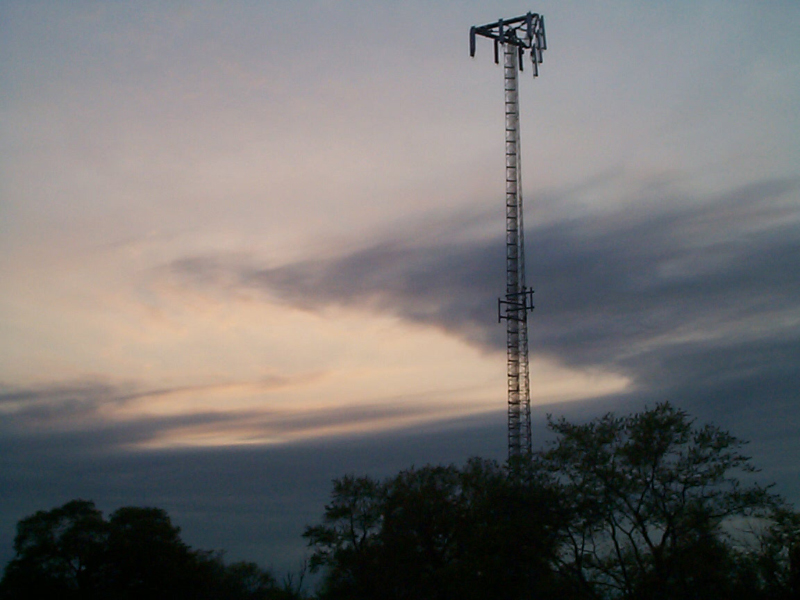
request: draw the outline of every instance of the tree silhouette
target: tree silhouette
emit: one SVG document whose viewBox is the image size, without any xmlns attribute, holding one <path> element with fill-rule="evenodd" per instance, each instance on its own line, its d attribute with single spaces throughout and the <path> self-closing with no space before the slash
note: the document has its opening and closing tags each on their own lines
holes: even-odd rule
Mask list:
<svg viewBox="0 0 800 600">
<path fill-rule="evenodd" d="M 432 466 L 406 470 L 382 483 L 368 478 L 348 477 L 335 481 L 331 503 L 326 507 L 322 525 L 307 528 L 305 535 L 313 549 L 312 568 L 326 567 L 326 573 L 321 596 L 325 598 L 483 598 L 512 599 L 524 593 L 535 594 L 554 586 L 547 560 L 555 552 L 557 537 L 552 526 L 557 505 L 547 496 L 549 492 L 531 480 L 513 479 L 493 461 L 471 459 L 463 469 L 452 466 Z"/>
<path fill-rule="evenodd" d="M 4 600 L 39 600 L 43 598 L 104 600 L 165 599 L 288 600 L 299 597 L 299 591 L 279 586 L 273 576 L 254 563 L 242 562 L 225 565 L 220 553 L 192 549 L 180 539 L 180 531 L 163 509 L 148 507 L 123 507 L 114 512 L 107 522 L 91 500 L 74 500 L 49 511 L 40 511 L 19 521 L 14 545 L 15 556 L 6 567 L 0 586 L 0 597 Z"/>
<path fill-rule="evenodd" d="M 577 425 L 562 419 L 548 423 L 558 437 L 554 443 L 535 458 L 532 469 L 550 474 L 552 485 L 571 515 L 564 524 L 563 545 L 556 568 L 574 582 L 576 590 L 586 597 L 644 599 L 724 597 L 744 588 L 735 573 L 750 555 L 737 550 L 746 539 L 733 540 L 738 530 L 772 517 L 782 501 L 759 484 L 743 484 L 739 478 L 755 471 L 748 457 L 741 453 L 743 442 L 712 425 L 697 426 L 687 413 L 665 403 L 640 413 L 621 418 L 610 413 L 587 424 Z"/>
<path fill-rule="evenodd" d="M 50 511 L 40 511 L 18 522 L 14 546 L 16 556 L 6 567 L 2 589 L 6 592 L 7 597 L 29 597 L 33 598 L 58 597 L 66 598 L 90 597 L 90 593 L 98 587 L 98 579 L 108 533 L 107 524 L 93 502 L 77 499 Z M 13 590 L 15 595 L 8 595 Z"/>
<path fill-rule="evenodd" d="M 166 511 L 158 508 L 144 507 L 123 507 L 111 514 L 108 525 L 106 579 L 111 588 L 127 597 L 167 597 L 182 593 L 196 583 L 196 565 L 201 555 L 192 551 L 180 538 L 180 529 L 173 525 Z"/>
</svg>

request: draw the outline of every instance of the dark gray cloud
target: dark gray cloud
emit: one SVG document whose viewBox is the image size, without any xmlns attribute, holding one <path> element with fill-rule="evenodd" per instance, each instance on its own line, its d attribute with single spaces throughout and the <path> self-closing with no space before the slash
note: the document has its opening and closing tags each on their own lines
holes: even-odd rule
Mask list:
<svg viewBox="0 0 800 600">
<path fill-rule="evenodd" d="M 748 336 L 748 328 L 774 327 L 773 318 L 797 317 L 800 285 L 800 207 L 797 203 L 797 182 L 767 181 L 710 200 L 664 198 L 664 205 L 638 208 L 551 225 L 530 234 L 538 249 L 529 260 L 534 277 L 539 283 L 539 311 L 531 334 L 543 349 L 570 363 L 628 365 L 636 355 L 649 353 L 654 348 L 671 348 L 682 339 Z"/>
<path fill-rule="evenodd" d="M 199 386 L 153 389 L 143 389 L 131 383 L 113 383 L 108 380 L 84 379 L 76 382 L 43 384 L 28 387 L 0 386 L 0 407 L 4 408 L 3 420 L 0 424 L 0 431 L 4 438 L 20 440 L 40 436 L 51 439 L 57 448 L 60 435 L 80 434 L 72 443 L 70 449 L 75 450 L 81 436 L 91 432 L 93 448 L 104 445 L 107 450 L 150 439 L 158 433 L 179 427 L 229 420 L 232 416 L 218 413 L 194 413 L 172 417 L 144 418 L 129 422 L 116 422 L 104 416 L 102 411 L 121 406 L 141 398 L 204 389 L 209 386 Z M 101 439 L 105 444 L 98 444 Z"/>
<path fill-rule="evenodd" d="M 664 386 L 665 380 L 696 376 L 697 358 L 691 363 L 677 359 L 682 353 L 709 354 L 709 368 L 718 373 L 722 365 L 710 358 L 743 344 L 752 350 L 774 343 L 785 350 L 776 351 L 782 360 L 793 361 L 785 351 L 800 334 L 800 203 L 797 180 L 764 180 L 711 198 L 688 197 L 661 187 L 659 195 L 633 206 L 530 226 L 526 233 L 529 281 L 536 290 L 536 308 L 531 323 L 531 352 L 552 356 L 569 365 L 602 367 L 626 373 L 642 386 Z M 504 332 L 496 323 L 496 297 L 503 288 L 503 243 L 501 238 L 451 241 L 451 232 L 443 227 L 437 239 L 399 230 L 392 239 L 342 255 L 267 268 L 223 257 L 194 257 L 171 264 L 172 273 L 194 284 L 255 288 L 294 305 L 313 310 L 332 304 L 394 314 L 409 320 L 439 327 L 489 350 L 504 350 Z"/>
</svg>

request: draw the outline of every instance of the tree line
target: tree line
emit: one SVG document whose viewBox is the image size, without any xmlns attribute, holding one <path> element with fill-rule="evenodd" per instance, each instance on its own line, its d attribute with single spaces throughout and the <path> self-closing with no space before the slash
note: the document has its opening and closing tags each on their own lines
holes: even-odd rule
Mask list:
<svg viewBox="0 0 800 600">
<path fill-rule="evenodd" d="M 311 570 L 322 572 L 317 599 L 430 599 L 689 600 L 693 599 L 800 600 L 800 515 L 768 486 L 758 485 L 742 441 L 713 425 L 699 425 L 686 413 L 665 402 L 643 412 L 621 417 L 610 413 L 583 425 L 549 418 L 555 440 L 539 452 L 509 464 L 475 458 L 463 465 L 413 467 L 386 479 L 349 475 L 336 479 L 320 523 L 306 528 Z M 6 567 L 0 586 L 0 598 L 56 597 L 61 598 L 300 598 L 300 586 L 279 585 L 273 575 L 252 563 L 225 564 L 219 554 L 189 549 L 163 509 L 127 507 L 117 511 L 106 521 L 90 501 L 76 500 L 56 509 L 36 513 L 18 523 L 14 558 Z"/>
</svg>

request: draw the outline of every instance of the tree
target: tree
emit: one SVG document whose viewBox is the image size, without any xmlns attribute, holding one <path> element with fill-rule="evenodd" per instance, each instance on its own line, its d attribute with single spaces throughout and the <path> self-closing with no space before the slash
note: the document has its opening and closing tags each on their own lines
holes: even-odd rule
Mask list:
<svg viewBox="0 0 800 600">
<path fill-rule="evenodd" d="M 380 575 L 373 565 L 378 545 L 377 538 L 382 520 L 381 508 L 384 490 L 380 483 L 368 477 L 347 476 L 334 480 L 330 504 L 326 505 L 322 525 L 308 527 L 303 535 L 315 549 L 310 560 L 310 568 L 313 573 L 324 566 L 330 567 L 325 580 L 326 595 L 331 598 L 346 597 L 348 593 L 354 598 L 364 598 L 373 597 L 381 587 Z"/>
<path fill-rule="evenodd" d="M 225 565 L 220 553 L 192 549 L 181 540 L 180 531 L 163 509 L 148 507 L 123 507 L 114 512 L 107 522 L 91 500 L 74 500 L 49 511 L 40 511 L 19 521 L 14 545 L 15 556 L 6 567 L 0 586 L 0 600 L 38 600 L 42 598 L 122 600 L 145 598 L 149 600 L 167 599 L 288 600 L 299 597 L 299 591 L 288 584 L 280 588 L 273 576 L 253 563 L 242 562 Z"/>
<path fill-rule="evenodd" d="M 666 599 L 720 597 L 732 592 L 736 584 L 734 574 L 739 557 L 730 537 L 748 519 L 769 518 L 780 500 L 757 484 L 745 485 L 735 476 L 749 474 L 755 470 L 741 450 L 744 442 L 711 425 L 699 427 L 683 412 L 666 403 L 638 414 L 620 418 L 611 413 L 584 425 L 572 424 L 563 419 L 549 421 L 549 428 L 559 436 L 552 445 L 535 457 L 534 468 L 550 474 L 553 487 L 572 515 L 564 522 L 563 545 L 556 568 L 573 581 L 576 591 L 588 598 Z"/>
<path fill-rule="evenodd" d="M 97 582 L 108 532 L 107 525 L 92 501 L 77 499 L 50 511 L 40 511 L 18 522 L 14 544 L 15 558 L 7 565 L 1 586 L 8 598 L 27 597 L 33 598 L 56 597 L 67 598 L 88 597 L 97 587 Z"/>
<path fill-rule="evenodd" d="M 195 585 L 195 565 L 199 557 L 180 539 L 180 529 L 172 524 L 170 517 L 163 509 L 150 507 L 123 507 L 111 514 L 108 524 L 108 537 L 106 547 L 106 584 L 123 597 L 169 598 L 181 594 Z"/>
<path fill-rule="evenodd" d="M 760 595 L 754 597 L 772 600 L 797 600 L 800 596 L 800 514 L 784 506 L 778 506 L 765 524 L 764 530 L 757 535 L 758 546 L 756 550 L 743 557 L 739 565 L 741 575 L 749 585 L 758 591 Z"/>
<path fill-rule="evenodd" d="M 743 600 L 795 600 L 800 598 L 800 516 L 767 488 L 751 482 L 754 469 L 742 451 L 743 441 L 712 425 L 699 426 L 684 412 L 667 403 L 623 418 L 610 413 L 584 424 L 548 419 L 556 438 L 547 448 L 502 468 L 493 462 L 472 458 L 465 467 L 433 466 L 405 470 L 383 481 L 350 476 L 334 482 L 333 494 L 321 524 L 307 529 L 305 535 L 313 549 L 312 567 L 326 569 L 320 598 L 520 599 L 557 598 L 564 600 L 690 600 L 722 597 Z"/>
<path fill-rule="evenodd" d="M 194 598 L 200 598 L 234 600 L 296 600 L 301 597 L 300 586 L 293 586 L 289 575 L 285 584 L 279 586 L 274 576 L 268 571 L 260 567 L 255 562 L 241 561 L 227 565 L 223 562 L 221 553 L 206 554 L 199 559 L 200 570 L 204 574 L 201 578 L 202 588 L 195 592 Z"/>
<path fill-rule="evenodd" d="M 471 459 L 462 470 L 454 466 L 431 466 L 403 471 L 393 478 L 380 482 L 367 478 L 348 477 L 335 481 L 331 503 L 326 507 L 322 525 L 308 528 L 304 535 L 315 550 L 311 560 L 312 568 L 326 567 L 322 598 L 414 598 L 459 599 L 536 597 L 555 584 L 548 566 L 558 539 L 554 531 L 556 504 L 545 489 L 532 479 L 513 478 L 493 461 Z"/>
</svg>

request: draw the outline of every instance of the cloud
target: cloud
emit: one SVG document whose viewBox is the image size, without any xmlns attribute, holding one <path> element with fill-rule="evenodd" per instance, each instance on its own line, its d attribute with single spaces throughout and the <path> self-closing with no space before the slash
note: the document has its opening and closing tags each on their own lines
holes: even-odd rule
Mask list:
<svg viewBox="0 0 800 600">
<path fill-rule="evenodd" d="M 621 204 L 620 208 L 591 212 L 527 227 L 528 280 L 534 284 L 537 308 L 531 320 L 531 351 L 577 367 L 598 367 L 630 375 L 640 386 L 665 386 L 665 379 L 695 379 L 698 366 L 676 359 L 683 353 L 722 356 L 732 348 L 745 343 L 755 353 L 798 340 L 800 273 L 800 180 L 766 179 L 714 196 L 691 196 L 665 185 L 651 189 L 651 197 Z M 496 298 L 503 285 L 503 243 L 501 239 L 452 240 L 446 228 L 425 239 L 399 227 L 393 238 L 337 256 L 310 259 L 268 268 L 238 257 L 195 256 L 170 264 L 171 274 L 187 285 L 261 291 L 273 299 L 316 312 L 334 306 L 392 314 L 409 321 L 437 327 L 489 351 L 504 351 L 503 329 L 496 324 Z"/>
<path fill-rule="evenodd" d="M 3 415 L 3 429 L 8 429 L 10 433 L 19 426 L 32 429 L 41 428 L 48 429 L 52 426 L 67 428 L 76 423 L 95 416 L 100 406 L 108 402 L 117 403 L 122 401 L 119 389 L 105 381 L 86 379 L 68 383 L 57 383 L 26 387 L 18 387 L 0 384 L 0 411 Z M 14 427 L 8 426 L 13 422 Z"/>
<path fill-rule="evenodd" d="M 486 412 L 486 407 L 480 403 L 470 406 L 470 394 L 465 390 L 419 392 L 415 394 L 378 394 L 370 401 L 312 405 L 306 404 L 257 402 L 241 406 L 231 402 L 202 403 L 203 396 L 218 394 L 262 393 L 292 386 L 291 377 L 258 381 L 148 389 L 141 385 L 87 379 L 70 383 L 55 383 L 23 388 L 7 388 L 0 392 L 0 411 L 3 415 L 0 433 L 19 452 L 20 447 L 35 447 L 41 452 L 61 453 L 65 447 L 76 453 L 96 453 L 177 447 L 238 445 L 283 443 L 304 439 L 346 435 L 353 436 L 376 430 L 403 428 L 426 422 L 446 420 L 465 415 Z M 175 397 L 190 399 L 160 412 L 160 401 L 172 402 Z"/>
<path fill-rule="evenodd" d="M 575 369 L 620 374 L 632 382 L 623 391 L 578 403 L 553 405 L 548 410 L 576 419 L 593 418 L 605 410 L 635 411 L 659 401 L 670 401 L 705 422 L 713 422 L 752 442 L 751 451 L 766 480 L 781 481 L 781 490 L 796 499 L 796 458 L 800 444 L 796 383 L 800 377 L 800 181 L 796 179 L 765 179 L 715 195 L 686 194 L 674 182 L 641 188 L 636 199 L 623 198 L 618 204 L 551 219 L 540 225 L 531 217 L 527 231 L 528 279 L 537 290 L 530 334 L 531 357 L 544 357 Z M 267 299 L 322 312 L 333 306 L 395 315 L 410 322 L 436 327 L 490 353 L 504 353 L 504 328 L 496 323 L 497 293 L 503 290 L 503 239 L 452 239 L 445 227 L 436 236 L 398 227 L 395 234 L 378 243 L 338 255 L 268 267 L 224 256 L 198 257 L 170 264 L 170 271 L 182 284 L 216 291 L 257 290 Z"/>
<path fill-rule="evenodd" d="M 689 339 L 706 339 L 736 335 L 762 335 L 778 315 L 797 315 L 798 263 L 800 240 L 800 211 L 797 207 L 797 181 L 765 181 L 709 199 L 663 198 L 662 206 L 646 206 L 554 224 L 529 235 L 541 250 L 528 261 L 541 289 L 542 315 L 534 321 L 533 339 L 568 362 L 628 364 L 632 356 Z"/>
</svg>

